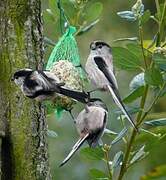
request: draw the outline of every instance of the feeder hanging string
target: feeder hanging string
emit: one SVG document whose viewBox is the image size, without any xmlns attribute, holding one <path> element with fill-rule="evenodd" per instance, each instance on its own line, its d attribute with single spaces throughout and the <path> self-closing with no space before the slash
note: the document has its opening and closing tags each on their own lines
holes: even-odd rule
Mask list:
<svg viewBox="0 0 166 180">
<path fill-rule="evenodd" d="M 61 33 L 64 34 L 64 26 L 65 26 L 66 29 L 69 25 L 70 25 L 68 20 L 66 16 L 63 8 L 61 4 L 61 0 L 57 0 L 57 6 L 60 12 L 60 23 Z M 62 25 L 63 19 L 65 20 L 65 25 L 64 25 Z"/>
</svg>

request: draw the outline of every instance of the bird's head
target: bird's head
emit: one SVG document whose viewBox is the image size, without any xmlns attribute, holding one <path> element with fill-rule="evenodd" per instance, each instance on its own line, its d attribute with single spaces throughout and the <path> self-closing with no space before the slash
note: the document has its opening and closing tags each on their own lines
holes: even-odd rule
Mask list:
<svg viewBox="0 0 166 180">
<path fill-rule="evenodd" d="M 111 50 L 111 47 L 106 43 L 102 41 L 93 41 L 90 45 L 90 49 L 92 53 L 95 53 L 100 54 L 102 51 L 102 53 L 105 52 L 107 53 L 108 51 L 110 54 Z"/>
<path fill-rule="evenodd" d="M 108 110 L 108 109 L 106 105 L 101 99 L 97 98 L 91 98 L 88 103 L 88 106 L 96 106 L 104 108 L 107 112 Z"/>
<path fill-rule="evenodd" d="M 13 76 L 12 79 L 12 81 L 14 81 L 16 85 L 21 86 L 22 86 L 26 77 L 30 75 L 33 71 L 30 69 L 22 69 L 17 71 L 16 71 Z"/>
</svg>

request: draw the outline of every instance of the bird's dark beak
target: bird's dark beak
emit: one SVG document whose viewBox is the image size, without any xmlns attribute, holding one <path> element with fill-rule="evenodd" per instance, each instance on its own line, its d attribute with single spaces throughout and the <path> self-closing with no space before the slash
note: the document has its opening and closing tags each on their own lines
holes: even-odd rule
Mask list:
<svg viewBox="0 0 166 180">
<path fill-rule="evenodd" d="M 11 81 L 14 81 L 14 76 L 12 76 L 11 79 Z"/>
<path fill-rule="evenodd" d="M 91 50 L 95 50 L 96 48 L 96 44 L 95 43 L 91 43 L 90 48 Z"/>
</svg>

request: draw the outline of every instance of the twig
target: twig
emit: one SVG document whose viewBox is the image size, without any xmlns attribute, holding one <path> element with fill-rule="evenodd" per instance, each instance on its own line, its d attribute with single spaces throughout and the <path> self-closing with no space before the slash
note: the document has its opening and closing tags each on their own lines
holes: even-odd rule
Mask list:
<svg viewBox="0 0 166 180">
<path fill-rule="evenodd" d="M 64 19 L 67 23 L 69 26 L 69 22 L 65 14 L 64 9 L 63 9 L 61 4 L 61 0 L 58 0 L 57 2 L 57 6 L 60 12 L 60 23 L 61 33 L 63 34 L 64 33 L 62 25 L 62 16 Z"/>
<path fill-rule="evenodd" d="M 147 64 L 144 50 L 143 41 L 143 30 L 141 24 L 139 27 L 139 33 L 141 45 L 141 48 L 144 60 L 145 66 L 146 70 L 148 66 Z"/>
<path fill-rule="evenodd" d="M 105 157 L 107 167 L 109 178 L 109 180 L 112 180 L 112 176 L 109 162 L 109 151 L 110 147 L 109 146 L 105 144 L 103 149 Z"/>
<path fill-rule="evenodd" d="M 140 122 L 138 122 L 138 125 L 140 125 L 144 119 L 145 119 L 148 114 L 152 109 L 154 104 L 156 103 L 160 96 L 160 95 L 166 84 L 165 82 L 157 95 L 152 102 L 148 109 L 147 111 L 146 109 L 146 111 L 140 120 Z"/>
</svg>

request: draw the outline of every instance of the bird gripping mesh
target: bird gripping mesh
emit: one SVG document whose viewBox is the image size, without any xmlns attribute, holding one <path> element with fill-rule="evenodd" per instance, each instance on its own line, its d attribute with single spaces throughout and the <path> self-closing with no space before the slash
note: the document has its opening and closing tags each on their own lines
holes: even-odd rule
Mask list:
<svg viewBox="0 0 166 180">
<path fill-rule="evenodd" d="M 69 26 L 66 31 L 63 35 L 59 40 L 52 51 L 50 56 L 46 65 L 46 70 L 50 71 L 54 68 L 55 64 L 53 63 L 57 63 L 61 60 L 65 60 L 71 62 L 76 68 L 78 65 L 77 72 L 78 70 L 78 74 L 81 80 L 83 80 L 82 82 L 82 84 L 85 79 L 85 75 L 81 67 L 79 67 L 80 65 L 80 58 L 76 40 L 75 41 L 74 33 L 76 32 L 76 28 L 72 26 Z M 46 103 L 47 110 L 51 113 L 53 111 L 55 111 L 56 116 L 59 118 L 60 118 L 62 113 L 64 109 L 64 107 L 63 107 L 57 102 L 56 106 L 48 102 L 49 103 Z M 62 70 L 57 70 L 60 71 Z"/>
</svg>

